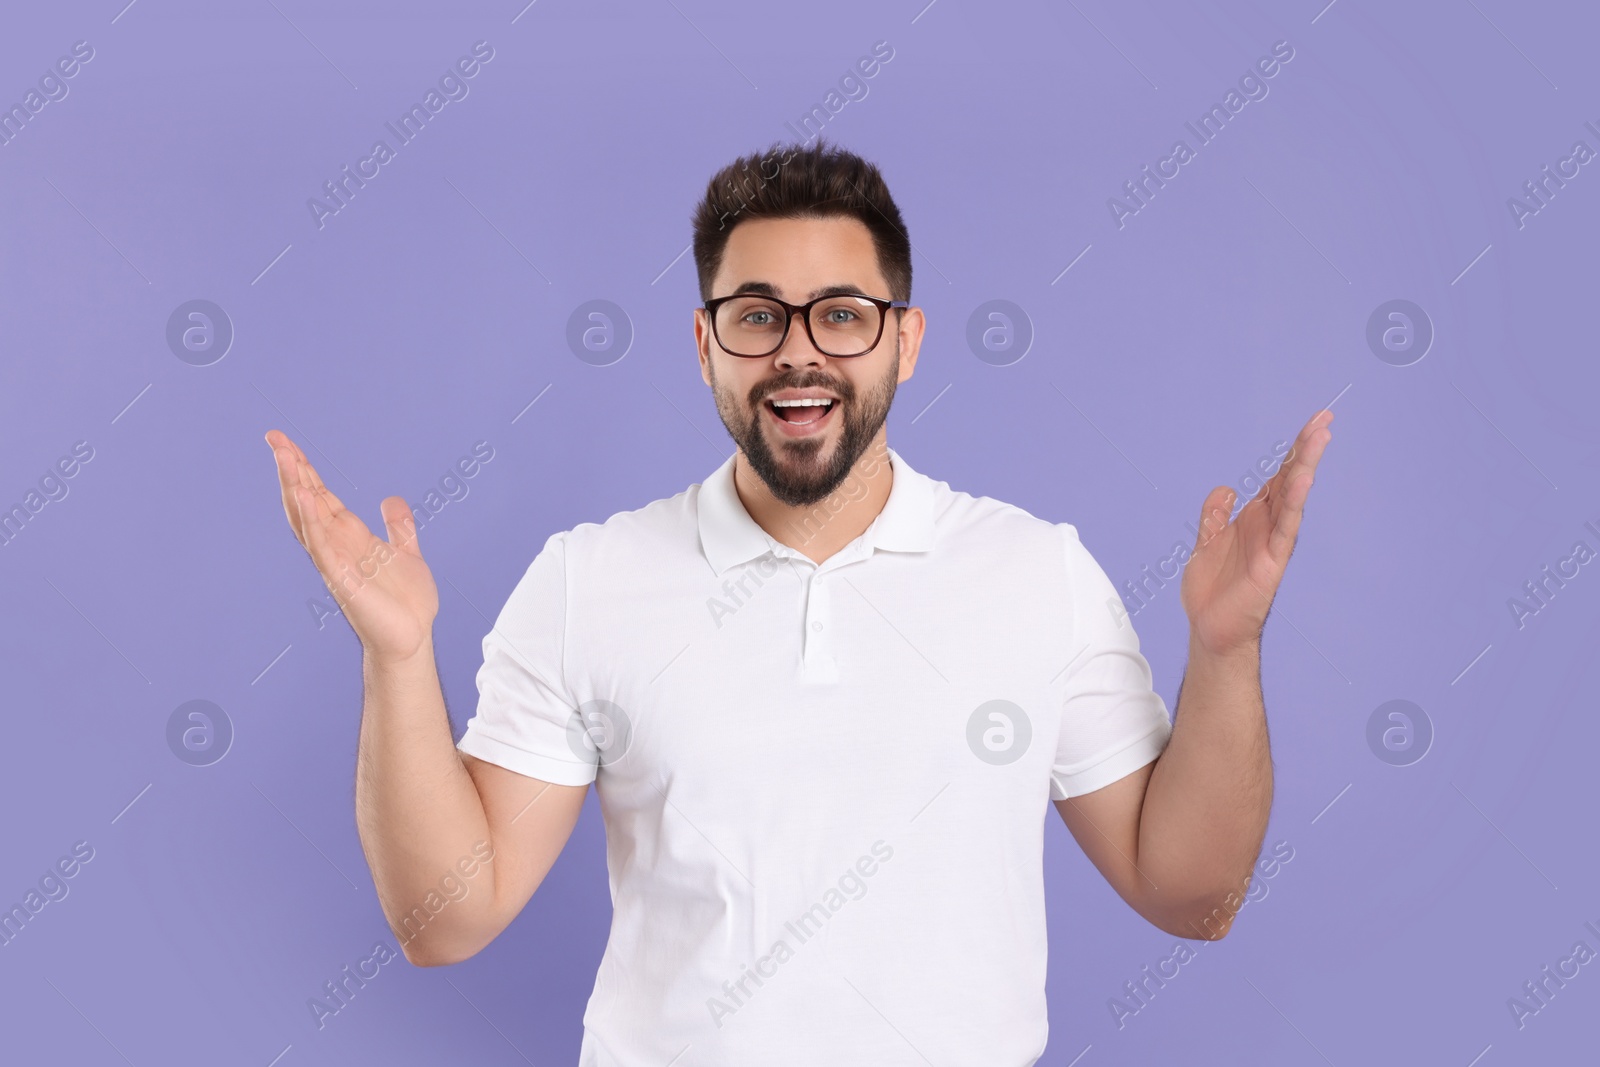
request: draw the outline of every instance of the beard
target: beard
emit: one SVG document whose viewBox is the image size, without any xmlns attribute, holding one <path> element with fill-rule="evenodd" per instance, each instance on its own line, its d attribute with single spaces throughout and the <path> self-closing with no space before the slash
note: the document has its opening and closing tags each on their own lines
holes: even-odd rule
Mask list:
<svg viewBox="0 0 1600 1067">
<path fill-rule="evenodd" d="M 807 507 L 824 500 L 841 485 L 884 424 L 898 384 L 899 345 L 897 336 L 894 359 L 884 376 L 859 396 L 851 381 L 833 379 L 818 371 L 765 381 L 752 388 L 743 403 L 719 383 L 712 363 L 711 383 L 719 417 L 753 469 L 775 498 L 788 506 Z M 775 451 L 764 425 L 767 416 L 765 397 L 789 388 L 825 388 L 839 397 L 834 406 L 844 423 L 830 452 L 825 437 L 834 435 L 831 429 L 824 435 L 799 439 L 779 439 Z"/>
</svg>

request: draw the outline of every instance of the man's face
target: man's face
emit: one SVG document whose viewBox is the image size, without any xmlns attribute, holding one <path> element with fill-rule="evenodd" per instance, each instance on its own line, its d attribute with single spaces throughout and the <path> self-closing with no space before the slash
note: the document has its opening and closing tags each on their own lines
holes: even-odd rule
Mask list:
<svg viewBox="0 0 1600 1067">
<path fill-rule="evenodd" d="M 780 349 L 768 357 L 744 358 L 729 354 L 715 341 L 707 314 L 697 309 L 695 319 L 703 379 L 711 386 L 720 418 L 751 466 L 776 499 L 792 506 L 808 506 L 824 499 L 844 481 L 857 460 L 880 435 L 898 383 L 912 376 L 924 323 L 919 308 L 902 312 L 888 311 L 879 344 L 864 356 L 829 358 L 813 346 L 802 321 L 796 316 Z M 711 292 L 714 297 L 734 294 L 754 282 L 773 286 L 766 294 L 801 305 L 822 290 L 840 285 L 867 296 L 890 299 L 889 287 L 880 272 L 870 230 L 855 218 L 835 217 L 823 219 L 756 219 L 735 224 Z M 797 391 L 826 393 L 836 401 L 817 419 L 818 407 L 789 408 L 789 419 L 769 402 L 775 394 Z"/>
</svg>

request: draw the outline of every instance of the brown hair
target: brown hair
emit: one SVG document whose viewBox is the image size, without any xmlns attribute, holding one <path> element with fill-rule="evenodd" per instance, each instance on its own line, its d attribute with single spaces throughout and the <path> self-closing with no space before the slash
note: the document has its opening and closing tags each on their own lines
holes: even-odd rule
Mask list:
<svg viewBox="0 0 1600 1067">
<path fill-rule="evenodd" d="M 845 148 L 825 143 L 819 135 L 810 147 L 787 146 L 775 142 L 767 152 L 745 155 L 717 172 L 709 181 L 704 199 L 697 205 L 692 216 L 694 253 L 701 299 L 708 299 L 730 234 L 739 221 L 758 218 L 820 218 L 844 216 L 859 219 L 872 234 L 880 271 L 889 285 L 891 300 L 910 301 L 912 275 L 911 246 L 899 211 L 878 168 Z"/>
</svg>

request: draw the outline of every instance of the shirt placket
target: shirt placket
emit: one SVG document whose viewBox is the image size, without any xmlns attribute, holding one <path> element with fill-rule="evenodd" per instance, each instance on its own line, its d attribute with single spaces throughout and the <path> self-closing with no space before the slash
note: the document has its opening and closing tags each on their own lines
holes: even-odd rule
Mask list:
<svg viewBox="0 0 1600 1067">
<path fill-rule="evenodd" d="M 861 559 L 871 550 L 858 543 L 832 556 L 819 566 L 814 566 L 807 580 L 803 624 L 802 674 L 809 680 L 820 682 L 838 681 L 838 665 L 835 653 L 837 628 L 835 624 L 834 601 L 840 578 L 838 570 Z"/>
<path fill-rule="evenodd" d="M 837 669 L 832 650 L 832 633 L 830 627 L 831 580 L 828 574 L 820 568 L 811 574 L 808 582 L 804 624 L 804 662 L 808 674 L 817 675 Z"/>
</svg>

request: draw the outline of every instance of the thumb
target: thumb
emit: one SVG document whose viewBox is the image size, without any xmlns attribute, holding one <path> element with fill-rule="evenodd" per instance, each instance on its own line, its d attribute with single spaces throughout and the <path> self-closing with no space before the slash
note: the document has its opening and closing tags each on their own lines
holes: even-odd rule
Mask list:
<svg viewBox="0 0 1600 1067">
<path fill-rule="evenodd" d="M 1208 493 L 1202 505 L 1199 530 L 1196 540 L 1196 551 L 1200 550 L 1227 525 L 1232 506 L 1236 498 L 1236 492 L 1228 486 L 1216 486 Z"/>
<path fill-rule="evenodd" d="M 408 503 L 401 496 L 391 496 L 381 501 L 380 510 L 391 547 L 420 559 L 421 553 L 418 541 L 414 515 Z"/>
</svg>

